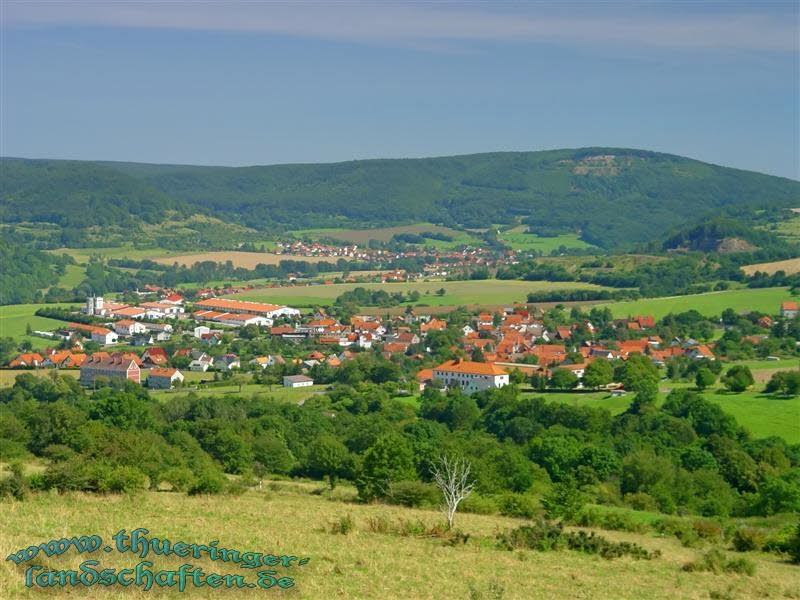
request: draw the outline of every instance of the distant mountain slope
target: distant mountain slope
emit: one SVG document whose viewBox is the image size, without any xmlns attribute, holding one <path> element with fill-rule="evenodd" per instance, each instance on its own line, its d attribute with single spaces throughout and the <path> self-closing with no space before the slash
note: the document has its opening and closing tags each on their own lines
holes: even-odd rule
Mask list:
<svg viewBox="0 0 800 600">
<path fill-rule="evenodd" d="M 82 189 L 96 176 L 100 185 L 113 185 L 121 210 L 137 211 L 147 198 L 159 198 L 254 227 L 287 227 L 393 224 L 423 221 L 475 227 L 518 220 L 540 228 L 580 232 L 586 241 L 609 249 L 649 240 L 706 215 L 711 216 L 730 207 L 800 207 L 800 182 L 782 178 L 707 164 L 678 156 L 638 150 L 607 148 L 587 148 L 575 150 L 493 153 L 437 158 L 368 160 L 329 164 L 278 165 L 234 168 L 124 163 L 59 163 L 74 171 Z M 9 169 L 18 191 L 42 206 L 35 213 L 60 210 L 49 194 L 52 185 L 42 190 L 32 178 L 24 185 L 32 167 L 19 174 L 19 162 L 3 160 L 2 184 Z M 5 221 L 26 211 L 18 202 L 9 204 L 3 184 L 0 215 Z M 66 197 L 79 207 L 82 194 L 72 193 L 73 182 L 65 176 L 56 196 Z M 108 179 L 110 171 L 123 179 Z M 78 176 L 85 169 L 94 176 Z M 53 164 L 57 161 L 22 161 Z"/>
<path fill-rule="evenodd" d="M 64 227 L 79 228 L 98 225 L 129 225 L 136 222 L 158 223 L 164 219 L 167 210 L 185 208 L 182 201 L 173 198 L 147 183 L 129 175 L 93 162 L 75 161 L 33 160 L 4 158 L 0 164 L 0 222 L 14 222 L 27 221 L 55 223 Z"/>
</svg>

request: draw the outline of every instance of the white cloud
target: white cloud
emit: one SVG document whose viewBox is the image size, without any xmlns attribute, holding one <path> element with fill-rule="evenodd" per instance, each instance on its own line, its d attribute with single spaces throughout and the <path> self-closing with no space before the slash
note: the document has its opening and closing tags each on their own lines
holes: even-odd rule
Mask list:
<svg viewBox="0 0 800 600">
<path fill-rule="evenodd" d="M 275 2 L 245 1 L 213 2 L 165 1 L 114 2 L 3 0 L 3 21 L 5 26 L 50 26 L 69 25 L 142 28 L 164 28 L 240 32 L 257 32 L 355 42 L 401 44 L 424 48 L 442 48 L 441 43 L 488 42 L 528 42 L 631 45 L 679 49 L 701 48 L 779 51 L 798 51 L 798 23 L 796 13 L 782 19 L 774 13 L 688 12 L 670 11 L 670 15 L 639 9 L 647 5 L 604 3 L 568 5 L 569 15 L 562 6 L 558 14 L 545 4 L 516 4 L 499 11 L 492 4 L 420 3 L 395 4 L 368 2 Z"/>
</svg>

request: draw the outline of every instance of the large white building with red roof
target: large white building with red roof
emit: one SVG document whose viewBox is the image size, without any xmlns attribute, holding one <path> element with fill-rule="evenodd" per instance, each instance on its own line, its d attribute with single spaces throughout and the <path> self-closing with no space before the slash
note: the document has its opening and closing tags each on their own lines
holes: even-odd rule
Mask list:
<svg viewBox="0 0 800 600">
<path fill-rule="evenodd" d="M 284 306 L 223 298 L 210 298 L 195 303 L 195 309 L 211 311 L 217 311 L 223 313 L 229 313 L 248 314 L 260 316 L 272 319 L 284 316 L 293 317 L 300 317 L 300 311 L 296 309 Z"/>
<path fill-rule="evenodd" d="M 491 363 L 474 362 L 457 359 L 443 363 L 433 369 L 433 380 L 441 382 L 446 387 L 458 387 L 463 391 L 468 394 L 488 389 L 499 388 L 509 384 L 509 376 L 507 371 Z"/>
</svg>

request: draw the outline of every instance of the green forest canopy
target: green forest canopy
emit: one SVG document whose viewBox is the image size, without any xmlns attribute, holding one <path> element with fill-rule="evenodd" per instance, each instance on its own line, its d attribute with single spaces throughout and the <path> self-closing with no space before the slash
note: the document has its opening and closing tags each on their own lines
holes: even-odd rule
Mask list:
<svg viewBox="0 0 800 600">
<path fill-rule="evenodd" d="M 435 158 L 362 160 L 339 163 L 260 166 L 238 168 L 99 162 L 3 159 L 0 177 L 0 220 L 5 222 L 40 221 L 83 227 L 135 219 L 158 223 L 168 209 L 184 214 L 201 212 L 261 229 L 330 226 L 369 226 L 428 221 L 452 226 L 485 227 L 487 223 L 522 222 L 541 229 L 579 232 L 585 241 L 606 248 L 623 247 L 655 238 L 674 228 L 731 208 L 765 208 L 796 207 L 800 201 L 800 182 L 762 174 L 717 166 L 673 155 L 631 149 L 587 148 L 533 152 L 506 152 Z"/>
</svg>

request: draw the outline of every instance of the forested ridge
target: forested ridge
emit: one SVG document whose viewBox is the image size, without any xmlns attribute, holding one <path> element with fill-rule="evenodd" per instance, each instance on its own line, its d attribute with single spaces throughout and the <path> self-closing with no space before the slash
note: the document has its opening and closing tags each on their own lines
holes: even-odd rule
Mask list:
<svg viewBox="0 0 800 600">
<path fill-rule="evenodd" d="M 43 221 L 86 227 L 134 219 L 157 223 L 166 210 L 205 213 L 261 229 L 318 226 L 367 226 L 430 221 L 452 226 L 483 227 L 490 223 L 522 222 L 542 231 L 576 231 L 588 242 L 609 249 L 653 240 L 670 230 L 721 212 L 796 207 L 800 201 L 800 183 L 792 180 L 707 164 L 678 156 L 631 149 L 587 148 L 575 150 L 491 153 L 437 158 L 364 160 L 339 163 L 260 166 L 238 168 L 42 160 L 2 159 L 0 217 L 4 222 Z"/>
</svg>

